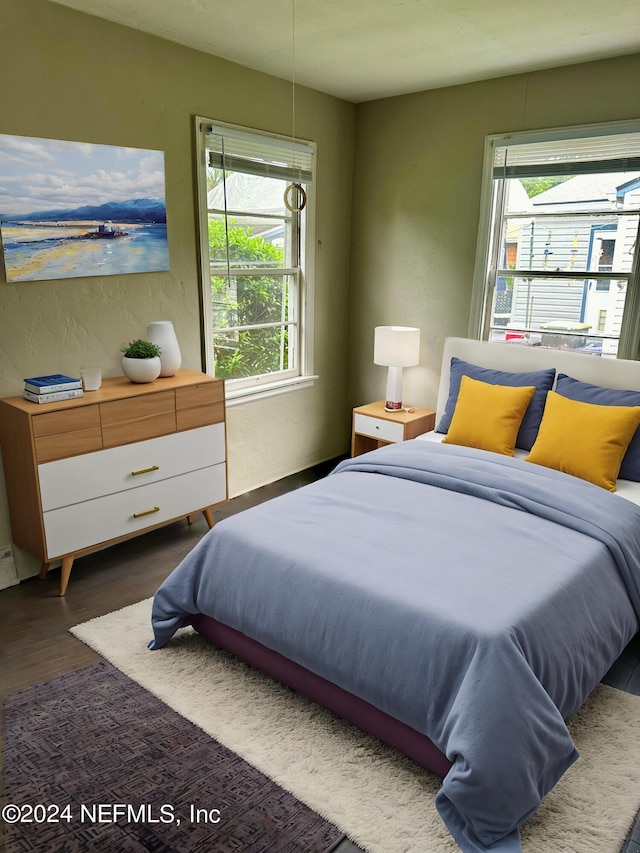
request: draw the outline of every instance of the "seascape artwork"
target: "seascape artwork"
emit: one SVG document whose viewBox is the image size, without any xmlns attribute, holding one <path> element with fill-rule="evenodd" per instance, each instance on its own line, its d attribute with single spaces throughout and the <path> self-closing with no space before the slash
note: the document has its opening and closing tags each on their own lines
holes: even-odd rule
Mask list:
<svg viewBox="0 0 640 853">
<path fill-rule="evenodd" d="M 6 279 L 8 283 L 169 270 L 165 192 L 164 155 L 162 151 L 5 135 L 0 134 L 0 234 Z"/>
</svg>

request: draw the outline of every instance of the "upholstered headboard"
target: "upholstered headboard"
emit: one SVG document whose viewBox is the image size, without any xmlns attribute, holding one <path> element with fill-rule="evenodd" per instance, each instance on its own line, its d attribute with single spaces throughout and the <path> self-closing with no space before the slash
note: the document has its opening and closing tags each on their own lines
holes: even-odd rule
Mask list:
<svg viewBox="0 0 640 853">
<path fill-rule="evenodd" d="M 445 340 L 437 404 L 436 424 L 442 418 L 449 391 L 449 373 L 451 358 L 456 357 L 480 366 L 509 371 L 527 371 L 555 367 L 558 373 L 563 373 L 582 381 L 607 387 L 640 391 L 640 361 L 635 361 L 609 358 L 518 344 L 496 343 L 452 337 Z"/>
</svg>

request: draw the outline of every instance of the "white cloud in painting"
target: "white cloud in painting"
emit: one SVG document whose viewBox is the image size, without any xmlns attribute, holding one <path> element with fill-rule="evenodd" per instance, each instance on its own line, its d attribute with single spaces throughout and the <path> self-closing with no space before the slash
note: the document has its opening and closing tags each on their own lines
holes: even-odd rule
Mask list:
<svg viewBox="0 0 640 853">
<path fill-rule="evenodd" d="M 55 158 L 48 148 L 45 140 L 40 140 L 23 137 L 16 137 L 0 135 L 0 174 L 4 171 L 3 166 L 4 162 L 22 163 L 31 168 L 34 164 L 51 163 L 55 162 Z"/>
<path fill-rule="evenodd" d="M 86 205 L 97 205 L 143 198 L 151 198 L 164 202 L 164 152 L 121 147 L 0 135 L 0 216 L 20 216 L 44 210 L 64 210 Z"/>
</svg>

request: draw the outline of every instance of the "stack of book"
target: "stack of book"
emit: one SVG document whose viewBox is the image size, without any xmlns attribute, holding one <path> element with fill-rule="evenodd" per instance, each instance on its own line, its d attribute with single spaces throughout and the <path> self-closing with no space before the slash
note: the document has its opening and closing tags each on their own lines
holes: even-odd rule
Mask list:
<svg viewBox="0 0 640 853">
<path fill-rule="evenodd" d="M 49 375 L 26 378 L 24 388 L 23 396 L 30 401 L 41 404 L 83 397 L 82 381 L 62 374 Z"/>
</svg>

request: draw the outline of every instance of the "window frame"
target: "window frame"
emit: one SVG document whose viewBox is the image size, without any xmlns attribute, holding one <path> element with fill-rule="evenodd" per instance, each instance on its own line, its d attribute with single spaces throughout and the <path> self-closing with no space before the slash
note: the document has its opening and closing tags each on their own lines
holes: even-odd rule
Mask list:
<svg viewBox="0 0 640 853">
<path fill-rule="evenodd" d="M 296 320 L 297 332 L 297 362 L 295 368 L 281 372 L 225 380 L 225 394 L 227 405 L 235 405 L 311 386 L 318 377 L 314 372 L 314 311 L 315 235 L 315 182 L 312 175 L 311 183 L 305 183 L 306 204 L 302 221 L 293 213 L 300 233 L 299 244 L 299 265 L 274 269 L 278 276 L 290 275 L 297 280 Z M 207 180 L 207 135 L 212 126 L 251 136 L 257 140 L 261 137 L 275 139 L 289 145 L 293 142 L 291 137 L 218 121 L 200 116 L 195 116 L 196 173 L 197 194 L 198 234 L 202 351 L 205 373 L 215 376 L 213 312 L 211 293 L 211 261 L 209 252 Z M 317 148 L 316 143 L 295 139 L 311 148 L 314 173 Z M 234 275 L 242 273 L 243 268 L 232 267 Z"/>
<path fill-rule="evenodd" d="M 501 233 L 502 221 L 498 213 L 504 206 L 504 184 L 494 192 L 494 156 L 496 148 L 549 142 L 558 142 L 630 133 L 640 134 L 640 121 L 622 121 L 611 123 L 489 135 L 485 137 L 478 233 L 468 331 L 468 337 L 487 341 L 490 329 L 493 294 L 491 282 L 499 273 L 498 269 L 491 270 L 492 253 Z M 626 274 L 628 282 L 623 316 L 616 358 L 640 359 L 640 239 L 636 239 L 631 273 Z M 616 277 L 606 273 L 581 271 L 577 276 L 582 279 Z"/>
</svg>

